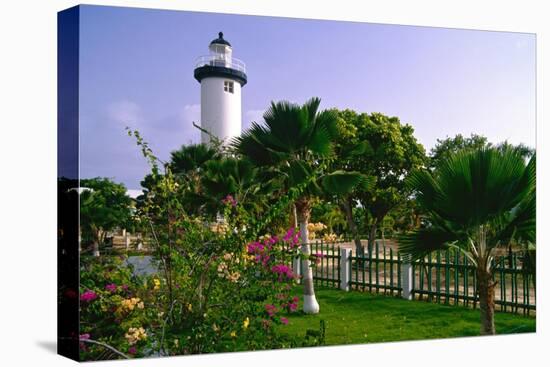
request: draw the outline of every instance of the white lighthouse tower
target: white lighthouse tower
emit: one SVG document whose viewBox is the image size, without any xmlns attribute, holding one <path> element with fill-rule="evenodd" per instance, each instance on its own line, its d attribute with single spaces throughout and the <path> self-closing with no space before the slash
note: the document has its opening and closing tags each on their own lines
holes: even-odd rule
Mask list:
<svg viewBox="0 0 550 367">
<path fill-rule="evenodd" d="M 241 61 L 232 57 L 232 45 L 223 38 L 223 33 L 219 32 L 218 37 L 211 42 L 209 46 L 210 55 L 199 57 L 194 70 L 194 77 L 201 85 L 201 128 L 207 131 L 201 133 L 201 142 L 207 144 L 211 141 L 211 137 L 208 133 L 225 142 L 241 134 L 241 89 L 247 82 L 245 64 Z"/>
</svg>

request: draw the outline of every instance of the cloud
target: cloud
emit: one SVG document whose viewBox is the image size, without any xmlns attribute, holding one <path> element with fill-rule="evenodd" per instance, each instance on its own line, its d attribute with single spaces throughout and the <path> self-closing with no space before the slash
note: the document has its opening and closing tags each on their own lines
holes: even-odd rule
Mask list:
<svg viewBox="0 0 550 367">
<path fill-rule="evenodd" d="M 131 101 L 125 100 L 115 102 L 109 105 L 107 109 L 107 114 L 110 119 L 126 126 L 137 127 L 142 120 L 142 114 L 141 109 L 139 105 Z"/>
</svg>

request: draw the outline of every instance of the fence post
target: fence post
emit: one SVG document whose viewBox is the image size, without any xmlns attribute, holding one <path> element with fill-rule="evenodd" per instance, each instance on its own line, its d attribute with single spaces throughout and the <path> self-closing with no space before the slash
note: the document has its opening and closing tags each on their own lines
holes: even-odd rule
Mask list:
<svg viewBox="0 0 550 367">
<path fill-rule="evenodd" d="M 345 291 L 349 291 L 350 274 L 351 262 L 351 249 L 340 248 L 340 264 L 339 268 L 340 274 L 340 289 Z"/>
<path fill-rule="evenodd" d="M 130 237 L 129 233 L 125 230 L 123 230 L 124 234 L 124 238 L 126 251 L 128 251 L 130 246 L 131 240 L 130 242 Z"/>
<path fill-rule="evenodd" d="M 401 274 L 402 298 L 409 300 L 413 299 L 413 275 L 411 259 L 407 256 L 402 258 L 401 269 Z"/>
</svg>

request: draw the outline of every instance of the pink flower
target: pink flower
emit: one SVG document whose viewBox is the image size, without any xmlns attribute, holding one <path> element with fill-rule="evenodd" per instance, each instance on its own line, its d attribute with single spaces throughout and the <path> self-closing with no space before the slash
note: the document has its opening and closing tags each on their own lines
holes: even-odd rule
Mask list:
<svg viewBox="0 0 550 367">
<path fill-rule="evenodd" d="M 233 206 L 234 208 L 237 204 L 237 201 L 231 195 L 227 195 L 222 201 L 222 203 L 227 204 L 225 205 L 229 204 Z"/>
<path fill-rule="evenodd" d="M 269 316 L 271 317 L 275 314 L 277 310 L 276 306 L 275 306 L 271 304 L 266 304 L 265 307 L 265 309 Z"/>
<path fill-rule="evenodd" d="M 282 324 L 287 325 L 289 321 L 287 318 L 283 317 L 281 317 L 280 320 Z"/>
<path fill-rule="evenodd" d="M 254 254 L 263 253 L 265 249 L 264 245 L 259 242 L 254 242 L 247 245 L 247 250 L 249 254 Z"/>
<path fill-rule="evenodd" d="M 292 239 L 293 238 L 295 229 L 294 228 L 290 228 L 284 236 L 283 239 L 284 241 L 288 241 Z"/>
<path fill-rule="evenodd" d="M 289 279 L 293 277 L 294 275 L 291 268 L 289 266 L 282 264 L 277 264 L 279 265 L 274 265 L 271 269 L 272 272 L 278 274 L 279 278 L 279 281 L 282 281 L 283 276 L 285 276 Z"/>
<path fill-rule="evenodd" d="M 106 290 L 112 293 L 115 293 L 116 292 L 118 287 L 117 286 L 116 284 L 112 283 L 111 284 L 107 284 L 105 287 Z"/>
<path fill-rule="evenodd" d="M 86 333 L 87 334 L 82 334 L 79 336 L 79 340 L 86 340 L 90 339 L 90 334 Z M 84 351 L 87 351 L 87 348 L 84 342 L 80 342 L 79 345 L 80 349 Z"/>
<path fill-rule="evenodd" d="M 80 300 L 86 302 L 90 302 L 94 300 L 98 297 L 96 293 L 94 291 L 88 290 L 87 290 L 80 296 Z"/>
<path fill-rule="evenodd" d="M 137 352 L 137 348 L 135 346 L 131 346 L 128 350 L 128 353 L 132 355 L 135 355 Z"/>
<path fill-rule="evenodd" d="M 289 303 L 288 304 L 288 308 L 290 312 L 292 312 L 296 311 L 298 307 L 298 304 L 299 298 L 295 296 L 291 299 L 293 300 Z"/>
</svg>

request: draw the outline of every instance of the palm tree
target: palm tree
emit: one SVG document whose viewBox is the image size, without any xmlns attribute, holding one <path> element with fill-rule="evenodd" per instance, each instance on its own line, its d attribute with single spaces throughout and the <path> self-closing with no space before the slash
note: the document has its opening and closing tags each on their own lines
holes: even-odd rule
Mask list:
<svg viewBox="0 0 550 367">
<path fill-rule="evenodd" d="M 312 269 L 309 260 L 310 252 L 307 225 L 311 216 L 312 199 L 324 191 L 328 191 L 338 194 L 344 193 L 363 182 L 364 177 L 358 173 L 341 171 L 327 172 L 327 162 L 333 155 L 333 142 L 337 133 L 335 112 L 331 111 L 319 112 L 320 98 L 312 98 L 302 106 L 284 101 L 273 103 L 264 115 L 264 125 L 253 122 L 251 128 L 232 141 L 231 145 L 235 152 L 249 158 L 252 163 L 267 170 L 280 179 L 282 185 L 287 191 L 293 188 L 304 187 L 294 203 L 300 231 L 302 258 L 304 293 L 304 313 L 319 313 L 319 306 L 314 293 Z"/>
<path fill-rule="evenodd" d="M 178 150 L 172 151 L 170 155 L 170 168 L 175 175 L 184 174 L 190 171 L 200 169 L 202 165 L 211 160 L 217 158 L 218 152 L 214 149 L 204 144 L 194 144 L 190 145 L 184 145 Z"/>
<path fill-rule="evenodd" d="M 454 248 L 462 252 L 475 266 L 476 270 L 481 319 L 481 335 L 495 334 L 494 321 L 495 283 L 492 278 L 495 250 L 499 247 L 505 247 L 510 243 L 520 244 L 528 242 L 535 243 L 535 190 L 536 173 L 535 168 L 536 156 L 532 157 L 528 164 L 517 151 L 511 149 L 481 148 L 482 149 L 458 152 L 445 161 L 432 173 L 426 170 L 414 172 L 409 178 L 408 182 L 415 191 L 418 204 L 427 212 L 428 226 L 413 231 L 400 237 L 399 246 L 401 251 L 411 254 L 413 259 L 422 258 L 437 250 L 445 248 Z"/>
<path fill-rule="evenodd" d="M 260 181 L 259 170 L 250 161 L 245 158 L 240 159 L 233 157 L 227 157 L 217 160 L 210 160 L 205 165 L 201 179 L 201 195 L 203 204 L 209 213 L 218 213 L 222 206 L 222 201 L 229 195 L 237 202 L 242 204 L 251 212 L 258 212 L 264 200 L 265 196 L 264 185 L 260 185 Z"/>
</svg>

